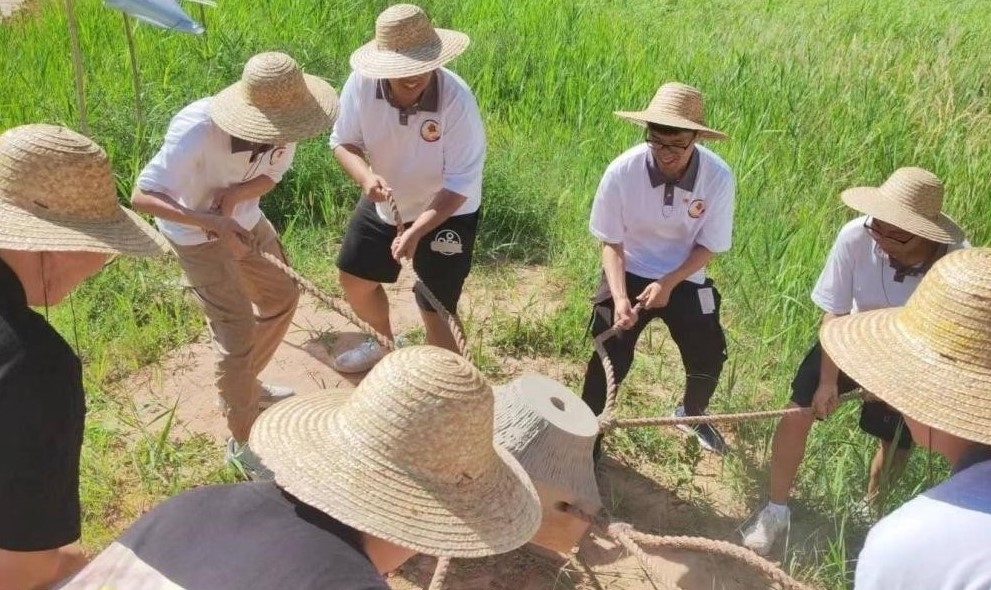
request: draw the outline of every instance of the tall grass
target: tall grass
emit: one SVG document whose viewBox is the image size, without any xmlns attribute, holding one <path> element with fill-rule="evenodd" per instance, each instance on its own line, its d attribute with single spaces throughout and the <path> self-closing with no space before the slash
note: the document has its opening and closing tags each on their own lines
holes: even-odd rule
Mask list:
<svg viewBox="0 0 991 590">
<path fill-rule="evenodd" d="M 838 192 L 853 185 L 879 183 L 897 166 L 918 165 L 934 170 L 947 185 L 947 208 L 979 246 L 991 240 L 991 181 L 985 166 L 991 156 L 986 75 L 991 59 L 983 46 L 991 31 L 984 1 L 966 0 L 951 3 L 902 0 L 705 0 L 449 1 L 422 2 L 437 23 L 470 33 L 472 48 L 451 65 L 476 91 L 491 143 L 485 179 L 485 211 L 479 259 L 549 263 L 568 285 L 564 303 L 552 317 L 506 324 L 492 339 L 504 348 L 582 359 L 590 350 L 583 337 L 589 295 L 598 271 L 598 249 L 584 230 L 597 182 L 608 161 L 641 138 L 637 128 L 614 118 L 611 111 L 643 108 L 661 82 L 678 79 L 704 89 L 709 121 L 732 139 L 712 146 L 734 169 L 738 181 L 735 247 L 715 262 L 712 271 L 723 294 L 731 358 L 715 410 L 782 404 L 794 368 L 815 334 L 819 315 L 807 297 L 837 230 L 853 213 L 840 204 Z M 121 19 L 96 0 L 78 1 L 92 133 L 114 160 L 122 196 L 156 148 L 171 115 L 186 102 L 211 94 L 237 78 L 244 60 L 260 50 L 284 50 L 339 89 L 348 71 L 347 55 L 371 36 L 375 16 L 387 3 L 350 0 L 282 0 L 223 3 L 209 14 L 209 39 L 170 34 L 142 26 L 135 31 L 147 125 L 135 128 Z M 172 265 L 127 263 L 76 296 L 76 317 L 96 419 L 87 436 L 89 469 L 98 464 L 107 438 L 100 427 L 105 384 L 188 339 L 201 325 L 168 279 L 177 273 Z M 63 4 L 48 1 L 32 16 L 0 27 L 0 129 L 36 120 L 76 125 Z M 333 163 L 322 139 L 301 146 L 294 170 L 263 206 L 280 227 L 286 228 L 297 264 L 330 280 L 330 261 L 357 191 Z M 870 447 L 856 431 L 854 411 L 846 410 L 814 431 L 798 494 L 813 507 L 843 514 L 862 495 Z M 855 548 L 842 545 L 799 556 L 799 566 L 828 587 L 844 588 Z M 920 452 L 891 503 L 899 502 L 933 476 Z M 740 429 L 747 450 L 759 459 L 772 427 L 764 423 Z M 642 379 L 678 382 L 677 372 L 642 368 Z M 92 498 L 91 509 L 109 519 L 104 500 Z M 54 319 L 68 331 L 69 317 L 63 308 Z M 835 532 L 846 530 L 847 520 L 838 517 Z M 757 482 L 740 484 L 757 493 Z"/>
</svg>

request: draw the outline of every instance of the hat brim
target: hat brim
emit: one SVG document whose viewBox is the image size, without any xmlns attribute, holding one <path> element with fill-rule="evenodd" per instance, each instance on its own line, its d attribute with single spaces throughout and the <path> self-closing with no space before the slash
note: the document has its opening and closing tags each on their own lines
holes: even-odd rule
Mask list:
<svg viewBox="0 0 991 590">
<path fill-rule="evenodd" d="M 540 524 L 541 510 L 537 493 L 521 465 L 506 450 L 494 445 L 497 457 L 488 470 L 469 482 L 443 485 L 419 478 L 388 460 L 382 450 L 349 438 L 348 425 L 340 422 L 338 414 L 352 392 L 338 391 L 287 400 L 265 411 L 253 426 L 250 437 L 250 447 L 274 473 L 276 482 L 304 502 L 365 533 L 428 555 L 471 558 L 504 553 L 525 544 L 534 536 Z"/>
<path fill-rule="evenodd" d="M 119 206 L 117 214 L 110 220 L 92 221 L 46 218 L 13 205 L 0 197 L 0 249 L 23 251 L 69 251 L 92 252 L 148 257 L 163 255 L 169 251 L 167 242 L 163 236 L 132 210 Z"/>
<path fill-rule="evenodd" d="M 251 142 L 280 145 L 296 142 L 324 133 L 333 126 L 339 111 L 339 101 L 336 93 L 329 83 L 315 76 L 304 74 L 304 79 L 308 92 L 298 104 L 277 108 L 261 108 L 248 103 L 243 97 L 242 82 L 237 82 L 226 88 L 213 97 L 210 104 L 210 115 L 213 121 L 228 134 Z"/>
<path fill-rule="evenodd" d="M 964 232 L 951 218 L 942 213 L 934 220 L 924 216 L 903 206 L 899 203 L 887 198 L 883 190 L 877 187 L 854 187 L 843 192 L 840 197 L 845 204 L 855 210 L 895 226 L 903 230 L 937 243 L 949 244 L 958 243 L 964 239 Z"/>
<path fill-rule="evenodd" d="M 437 40 L 430 44 L 413 47 L 400 52 L 383 50 L 379 49 L 376 41 L 370 41 L 352 53 L 349 61 L 352 68 L 365 77 L 378 79 L 399 78 L 420 75 L 441 67 L 463 53 L 470 44 L 470 39 L 466 34 L 456 31 L 444 29 L 435 29 Z"/>
<path fill-rule="evenodd" d="M 688 130 L 696 131 L 701 138 L 711 140 L 727 140 L 728 135 L 692 121 L 686 118 L 669 114 L 646 110 L 637 112 L 617 111 L 613 113 L 618 117 L 636 124 L 642 127 L 646 127 L 648 123 Z"/>
<path fill-rule="evenodd" d="M 901 307 L 854 314 L 831 320 L 823 325 L 820 336 L 823 347 L 838 367 L 863 387 L 901 412 L 919 422 L 968 440 L 991 445 L 991 373 L 963 365 L 929 350 L 906 334 L 900 326 L 898 319 Z"/>
</svg>

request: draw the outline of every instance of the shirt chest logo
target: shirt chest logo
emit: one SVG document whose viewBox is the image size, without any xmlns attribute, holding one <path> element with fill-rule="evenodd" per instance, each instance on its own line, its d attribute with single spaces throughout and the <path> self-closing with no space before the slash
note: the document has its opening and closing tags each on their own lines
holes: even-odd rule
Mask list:
<svg viewBox="0 0 991 590">
<path fill-rule="evenodd" d="M 691 218 L 696 219 L 700 218 L 705 212 L 706 207 L 704 200 L 700 199 L 694 199 L 689 205 L 688 210 L 688 214 Z"/>
<path fill-rule="evenodd" d="M 425 141 L 431 143 L 438 141 L 441 136 L 441 127 L 439 121 L 432 119 L 427 119 L 421 126 L 420 130 L 421 138 Z"/>
</svg>

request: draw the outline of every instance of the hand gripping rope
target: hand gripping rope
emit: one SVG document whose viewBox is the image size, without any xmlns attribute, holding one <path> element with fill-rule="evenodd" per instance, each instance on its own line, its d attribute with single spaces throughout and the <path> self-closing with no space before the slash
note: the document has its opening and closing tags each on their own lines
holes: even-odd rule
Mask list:
<svg viewBox="0 0 991 590">
<path fill-rule="evenodd" d="M 649 576 L 663 588 L 678 588 L 651 561 L 640 544 L 721 555 L 745 563 L 788 590 L 813 590 L 809 586 L 798 582 L 772 563 L 746 548 L 727 542 L 698 537 L 678 536 L 656 536 L 638 532 L 629 524 L 612 521 L 607 514 L 603 517 L 585 514 L 570 506 L 569 511 L 591 523 L 601 525 L 605 532 L 636 557 Z M 614 326 L 594 339 L 593 345 L 602 362 L 606 378 L 607 392 L 604 409 L 599 418 L 600 430 L 605 433 L 617 428 L 708 423 L 731 423 L 779 417 L 791 414 L 808 413 L 812 408 L 791 408 L 770 411 L 701 416 L 618 419 L 614 417 L 617 389 L 613 366 L 603 345 L 605 341 L 617 335 L 621 329 Z M 254 250 L 297 283 L 302 290 L 310 294 L 362 330 L 372 335 L 379 343 L 390 351 L 395 350 L 395 341 L 378 332 L 356 315 L 344 301 L 329 295 L 273 254 L 260 251 L 257 244 L 251 244 Z M 418 276 L 409 258 L 403 258 L 400 262 L 411 274 L 415 281 L 414 289 L 424 297 L 446 322 L 462 356 L 468 358 L 468 348 L 463 329 L 456 315 L 448 311 Z M 439 557 L 429 590 L 442 590 L 450 567 L 451 557 Z M 395 220 L 398 238 L 404 234 L 404 224 L 394 199 L 390 194 L 387 201 Z M 643 305 L 639 302 L 633 309 L 637 312 L 642 311 Z M 852 394 L 841 398 L 841 402 L 857 396 Z"/>
</svg>

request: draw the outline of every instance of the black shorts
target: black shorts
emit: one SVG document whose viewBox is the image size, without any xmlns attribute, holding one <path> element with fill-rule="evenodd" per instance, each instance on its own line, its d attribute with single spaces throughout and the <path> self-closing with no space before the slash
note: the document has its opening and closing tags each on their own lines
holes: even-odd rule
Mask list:
<svg viewBox="0 0 991 590">
<path fill-rule="evenodd" d="M 455 312 L 467 277 L 470 271 L 479 218 L 479 212 L 450 217 L 419 241 L 414 257 L 413 267 L 424 283 L 449 312 Z M 376 211 L 375 204 L 362 196 L 351 218 L 337 260 L 337 265 L 340 270 L 360 278 L 381 283 L 395 283 L 402 266 L 392 258 L 391 247 L 396 235 L 396 227 L 381 220 Z M 420 293 L 415 292 L 417 303 L 421 310 L 434 311 L 433 307 Z"/>
<path fill-rule="evenodd" d="M 897 438 L 899 447 L 905 449 L 911 448 L 912 442 L 911 435 L 900 413 L 889 405 L 881 401 L 863 402 L 859 423 L 861 430 L 884 441 L 891 442 Z M 800 407 L 810 407 L 819 382 L 822 348 L 818 340 L 807 354 L 800 366 L 791 384 L 792 392 L 791 401 Z M 838 389 L 840 394 L 847 393 L 861 387 L 841 370 L 838 379 Z"/>
</svg>

